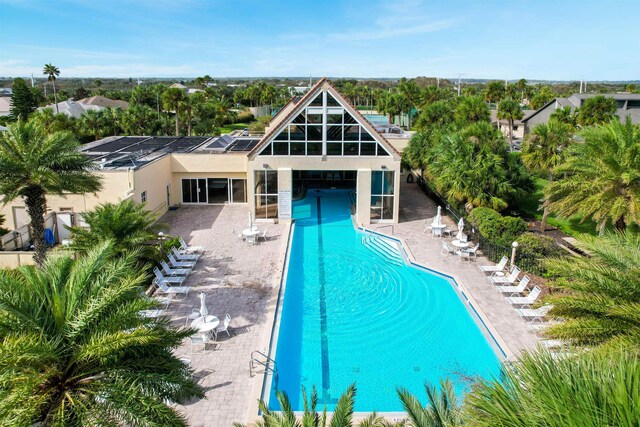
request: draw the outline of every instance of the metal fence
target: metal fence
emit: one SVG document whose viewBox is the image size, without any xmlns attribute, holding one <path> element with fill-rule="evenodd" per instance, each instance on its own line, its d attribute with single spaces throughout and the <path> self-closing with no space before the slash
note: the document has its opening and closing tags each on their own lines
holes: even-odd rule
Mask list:
<svg viewBox="0 0 640 427">
<path fill-rule="evenodd" d="M 461 217 L 465 219 L 465 232 L 471 240 L 479 243 L 483 254 L 486 258 L 495 263 L 499 262 L 502 257 L 506 256 L 510 259 L 512 251 L 512 247 L 497 244 L 491 241 L 481 234 L 471 223 L 463 212 L 450 204 L 444 197 L 430 188 L 423 177 L 418 177 L 417 182 L 425 194 L 439 205 L 443 206 L 458 221 Z M 516 250 L 516 256 L 515 263 L 524 271 L 540 276 L 544 275 L 545 271 L 542 265 L 542 259 L 529 253 L 523 255 Z"/>
</svg>

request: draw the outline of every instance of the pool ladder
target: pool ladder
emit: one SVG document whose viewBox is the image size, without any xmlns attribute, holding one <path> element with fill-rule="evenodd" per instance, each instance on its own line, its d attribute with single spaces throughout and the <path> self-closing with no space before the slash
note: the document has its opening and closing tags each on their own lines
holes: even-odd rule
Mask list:
<svg viewBox="0 0 640 427">
<path fill-rule="evenodd" d="M 251 354 L 250 366 L 250 376 L 253 377 L 258 373 L 272 374 L 276 385 L 278 377 L 277 366 L 276 362 L 271 358 L 262 352 L 258 350 L 254 350 Z M 262 366 L 263 368 L 262 372 L 258 370 Z"/>
</svg>

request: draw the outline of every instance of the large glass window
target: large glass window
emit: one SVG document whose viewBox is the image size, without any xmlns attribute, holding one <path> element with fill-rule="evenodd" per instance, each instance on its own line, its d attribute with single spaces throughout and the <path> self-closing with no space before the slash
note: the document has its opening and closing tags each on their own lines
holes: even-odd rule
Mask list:
<svg viewBox="0 0 640 427">
<path fill-rule="evenodd" d="M 278 214 L 278 180 L 277 171 L 269 170 L 259 170 L 255 172 L 255 214 L 256 218 L 277 218 Z"/>
<path fill-rule="evenodd" d="M 371 207 L 370 216 L 371 220 L 391 220 L 395 217 L 393 216 L 394 196 L 394 171 L 373 171 L 371 179 Z"/>
<path fill-rule="evenodd" d="M 293 118 L 291 123 L 275 137 L 272 143 L 261 151 L 260 155 L 268 155 L 285 156 L 289 155 L 302 156 L 321 156 L 323 149 L 323 143 L 326 144 L 326 154 L 330 156 L 389 156 L 388 152 L 377 143 L 375 139 L 334 97 L 327 93 L 327 105 L 322 105 L 322 94 L 317 95 L 311 103 L 301 112 Z M 323 125 L 326 125 L 326 137 L 323 133 Z M 327 138 L 324 142 L 323 137 Z"/>
</svg>

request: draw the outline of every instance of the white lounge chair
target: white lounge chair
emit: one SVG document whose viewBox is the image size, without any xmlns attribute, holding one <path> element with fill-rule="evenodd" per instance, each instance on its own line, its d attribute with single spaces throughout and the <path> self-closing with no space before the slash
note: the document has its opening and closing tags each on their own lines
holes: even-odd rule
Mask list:
<svg viewBox="0 0 640 427">
<path fill-rule="evenodd" d="M 500 292 L 504 293 L 508 293 L 512 296 L 519 294 L 525 291 L 530 281 L 529 276 L 524 275 L 517 286 L 496 286 L 496 289 Z"/>
<path fill-rule="evenodd" d="M 199 254 L 188 254 L 180 253 L 180 252 L 176 247 L 172 247 L 172 250 L 173 254 L 178 260 L 183 261 L 194 261 L 194 262 L 198 260 L 200 256 Z"/>
<path fill-rule="evenodd" d="M 175 258 L 172 253 L 168 253 L 168 257 L 171 269 L 172 268 L 187 268 L 191 269 L 195 266 L 196 262 L 194 261 L 180 261 Z"/>
<path fill-rule="evenodd" d="M 215 336 L 217 340 L 218 333 L 222 332 L 226 332 L 229 338 L 230 338 L 230 334 L 228 330 L 231 319 L 230 315 L 229 314 L 225 314 L 225 316 L 223 320 L 222 325 L 218 326 L 215 330 Z"/>
<path fill-rule="evenodd" d="M 541 322 L 553 307 L 552 305 L 545 305 L 535 309 L 526 308 L 520 309 L 516 309 L 516 313 L 521 317 L 528 321 L 530 324 L 537 321 Z"/>
<path fill-rule="evenodd" d="M 170 295 L 168 296 L 155 296 L 151 299 L 155 301 L 159 305 L 163 305 L 167 309 L 172 301 L 173 297 L 174 296 Z"/>
<path fill-rule="evenodd" d="M 487 273 L 492 273 L 504 270 L 506 266 L 508 261 L 508 257 L 504 256 L 503 256 L 499 262 L 499 263 L 495 265 L 485 266 L 479 266 L 480 271 Z"/>
<path fill-rule="evenodd" d="M 165 295 L 171 295 L 175 296 L 182 295 L 183 299 L 190 292 L 190 288 L 186 286 L 169 286 L 165 283 L 156 281 L 158 287 L 157 291 Z"/>
<path fill-rule="evenodd" d="M 187 276 L 191 271 L 191 269 L 187 268 L 172 268 L 165 262 L 167 261 L 162 260 L 160 264 L 161 264 L 162 270 L 163 273 L 169 276 Z"/>
<path fill-rule="evenodd" d="M 521 271 L 519 267 L 514 267 L 510 274 L 506 276 L 494 276 L 488 277 L 489 281 L 495 284 L 514 284 L 517 279 Z"/>
<path fill-rule="evenodd" d="M 531 292 L 527 296 L 523 297 L 508 297 L 507 300 L 513 305 L 529 306 L 535 303 L 541 292 L 541 288 L 539 286 L 535 286 Z"/>
<path fill-rule="evenodd" d="M 201 253 L 205 250 L 204 246 L 192 246 L 187 244 L 185 240 L 181 237 L 179 237 L 180 247 L 181 251 L 185 253 Z"/>
<path fill-rule="evenodd" d="M 155 277 L 158 282 L 162 282 L 171 285 L 175 284 L 180 285 L 184 282 L 185 278 L 185 276 L 164 276 L 157 267 L 154 267 L 153 270 Z"/>
</svg>

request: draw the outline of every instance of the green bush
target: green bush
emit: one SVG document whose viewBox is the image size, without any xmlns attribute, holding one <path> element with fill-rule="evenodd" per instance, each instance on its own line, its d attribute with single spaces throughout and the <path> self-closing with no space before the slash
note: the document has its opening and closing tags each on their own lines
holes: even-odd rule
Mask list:
<svg viewBox="0 0 640 427">
<path fill-rule="evenodd" d="M 486 239 L 495 244 L 503 246 L 508 246 L 522 234 L 527 230 L 527 223 L 520 218 L 507 216 L 503 216 L 499 213 L 491 208 L 479 207 L 471 211 L 470 218 L 471 222 Z"/>
<path fill-rule="evenodd" d="M 557 258 L 563 256 L 565 253 L 556 243 L 552 238 L 535 233 L 525 232 L 519 236 L 517 240 L 519 245 L 516 254 L 516 264 L 523 268 L 529 272 L 543 276 L 547 271 L 542 260 L 549 258 Z"/>
<path fill-rule="evenodd" d="M 239 112 L 235 121 L 237 123 L 247 123 L 252 121 L 255 119 L 252 113 L 248 110 L 244 110 L 240 112 Z"/>
</svg>

